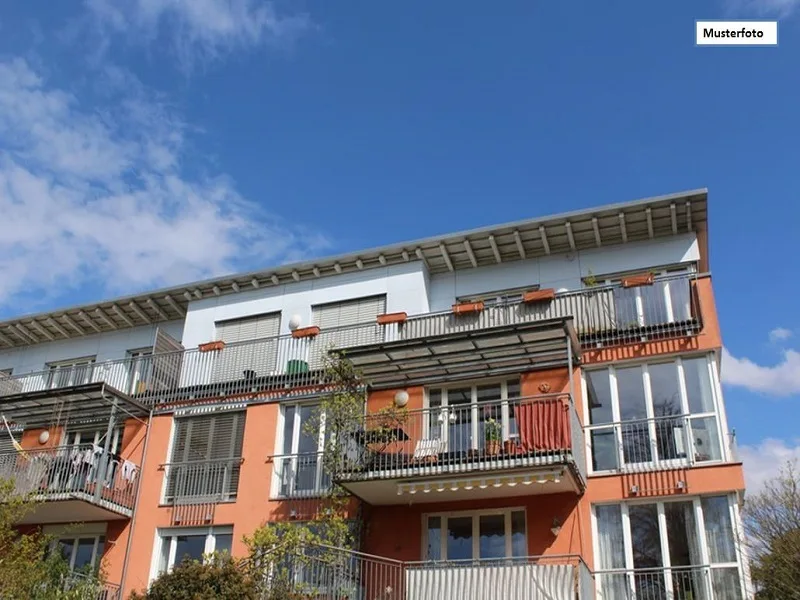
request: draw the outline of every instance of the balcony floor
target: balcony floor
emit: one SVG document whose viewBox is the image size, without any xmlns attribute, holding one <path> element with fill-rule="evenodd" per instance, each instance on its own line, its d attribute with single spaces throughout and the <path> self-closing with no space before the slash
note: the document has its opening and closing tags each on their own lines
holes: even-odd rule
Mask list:
<svg viewBox="0 0 800 600">
<path fill-rule="evenodd" d="M 93 522 L 130 519 L 131 511 L 102 499 L 99 504 L 94 502 L 94 497 L 82 492 L 72 492 L 42 497 L 32 497 L 40 503 L 21 520 L 19 524 L 47 524 Z"/>
</svg>

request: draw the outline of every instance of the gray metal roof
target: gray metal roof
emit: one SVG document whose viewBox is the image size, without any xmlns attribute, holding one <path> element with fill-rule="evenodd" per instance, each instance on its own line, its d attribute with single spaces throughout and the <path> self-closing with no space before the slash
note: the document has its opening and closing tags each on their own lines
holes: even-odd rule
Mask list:
<svg viewBox="0 0 800 600">
<path fill-rule="evenodd" d="M 281 285 L 295 282 L 414 261 L 424 261 L 431 273 L 440 273 L 592 248 L 666 236 L 697 230 L 707 224 L 707 189 L 699 189 L 684 192 L 476 229 L 280 266 L 252 272 L 231 275 L 104 301 L 0 321 L 0 347 L 15 347 L 111 331 L 183 318 L 191 301 Z"/>
</svg>

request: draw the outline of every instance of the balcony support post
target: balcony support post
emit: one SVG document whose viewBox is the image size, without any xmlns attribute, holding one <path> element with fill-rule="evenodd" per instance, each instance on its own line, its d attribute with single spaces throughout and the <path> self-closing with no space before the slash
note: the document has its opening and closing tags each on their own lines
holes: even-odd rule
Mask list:
<svg viewBox="0 0 800 600">
<path fill-rule="evenodd" d="M 109 449 L 115 423 L 118 406 L 118 400 L 116 396 L 113 396 L 111 411 L 109 417 L 107 429 L 104 442 L 103 453 L 98 465 L 97 478 L 95 485 L 95 501 L 98 503 L 102 496 L 102 492 L 110 460 Z M 103 395 L 105 398 L 105 391 Z"/>
<path fill-rule="evenodd" d="M 568 360 L 569 388 L 570 398 L 570 402 L 575 403 L 574 394 L 573 364 L 573 355 L 571 335 L 567 335 L 566 337 Z"/>
</svg>

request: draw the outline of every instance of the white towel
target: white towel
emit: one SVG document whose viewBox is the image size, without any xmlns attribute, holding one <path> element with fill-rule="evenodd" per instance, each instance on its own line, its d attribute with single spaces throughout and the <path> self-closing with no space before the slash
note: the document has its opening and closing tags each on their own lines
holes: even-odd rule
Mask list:
<svg viewBox="0 0 800 600">
<path fill-rule="evenodd" d="M 137 468 L 135 464 L 125 459 L 122 464 L 122 478 L 129 482 L 133 482 L 136 476 L 137 472 Z"/>
</svg>

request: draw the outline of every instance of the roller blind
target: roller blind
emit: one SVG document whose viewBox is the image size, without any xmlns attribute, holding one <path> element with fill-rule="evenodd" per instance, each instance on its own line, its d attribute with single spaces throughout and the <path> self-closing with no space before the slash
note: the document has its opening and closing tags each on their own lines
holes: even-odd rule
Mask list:
<svg viewBox="0 0 800 600">
<path fill-rule="evenodd" d="M 171 460 L 173 464 L 167 488 L 167 497 L 172 498 L 176 496 L 182 499 L 217 497 L 221 499 L 230 499 L 236 496 L 238 486 L 240 466 L 238 462 L 223 460 L 241 458 L 246 413 L 242 411 L 234 411 L 214 414 L 179 418 L 175 420 L 175 432 Z"/>
<path fill-rule="evenodd" d="M 237 319 L 216 322 L 216 338 L 228 344 L 276 336 L 279 334 L 280 320 L 280 312 L 263 314 Z"/>
<path fill-rule="evenodd" d="M 239 319 L 216 322 L 216 338 L 228 344 L 232 344 L 223 349 L 215 359 L 214 374 L 214 381 L 235 381 L 245 378 L 247 372 L 253 372 L 257 377 L 275 373 L 279 342 L 277 337 L 279 333 L 281 313 L 277 312 L 252 316 Z M 249 341 L 253 343 L 236 344 Z"/>
<path fill-rule="evenodd" d="M 385 313 L 386 305 L 386 295 L 379 295 L 332 303 L 323 304 L 312 307 L 313 318 L 314 324 L 318 326 L 323 330 L 360 324 L 375 323 L 378 315 Z"/>
</svg>

